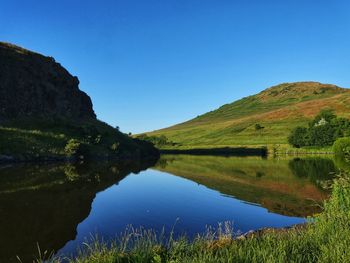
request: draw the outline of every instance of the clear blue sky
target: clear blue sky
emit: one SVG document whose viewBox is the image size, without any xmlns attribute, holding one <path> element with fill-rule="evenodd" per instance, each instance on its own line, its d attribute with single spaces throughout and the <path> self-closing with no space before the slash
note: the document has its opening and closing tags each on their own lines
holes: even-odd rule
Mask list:
<svg viewBox="0 0 350 263">
<path fill-rule="evenodd" d="M 0 0 L 0 41 L 7 41 L 53 57 L 81 80 L 80 88 L 91 96 L 98 118 L 114 126 L 119 125 L 123 131 L 136 133 L 157 129 L 184 121 L 242 97 L 256 93 L 269 86 L 283 82 L 311 80 L 335 84 L 350 88 L 350 1 L 346 0 L 235 0 L 112 0 L 108 1 L 46 0 Z"/>
</svg>

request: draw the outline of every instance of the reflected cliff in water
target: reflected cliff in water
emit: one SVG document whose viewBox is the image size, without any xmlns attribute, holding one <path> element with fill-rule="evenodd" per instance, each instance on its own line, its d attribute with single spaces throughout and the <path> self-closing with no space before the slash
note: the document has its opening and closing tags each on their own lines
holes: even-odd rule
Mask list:
<svg viewBox="0 0 350 263">
<path fill-rule="evenodd" d="M 23 262 L 30 262 L 37 254 L 37 244 L 39 244 L 42 251 L 56 251 L 65 245 L 69 240 L 73 240 L 77 234 L 77 225 L 88 216 L 91 210 L 91 205 L 97 193 L 115 184 L 131 173 L 137 173 L 152 166 L 155 162 L 139 163 L 132 162 L 119 164 L 103 163 L 97 163 L 74 165 L 70 164 L 54 165 L 26 165 L 13 167 L 9 166 L 0 167 L 0 262 L 18 262 L 14 256 L 19 255 Z"/>
<path fill-rule="evenodd" d="M 231 157 L 209 156 L 171 155 L 163 155 L 157 164 L 156 169 L 165 172 L 194 181 L 211 189 L 219 191 L 221 194 L 234 197 L 243 201 L 258 204 L 266 208 L 271 212 L 289 216 L 302 217 L 309 216 L 321 211 L 319 205 L 329 194 L 322 186 L 324 181 L 331 179 L 337 170 L 333 160 L 329 158 L 312 157 L 300 158 L 268 159 L 257 157 Z"/>
<path fill-rule="evenodd" d="M 265 159 L 257 157 L 233 157 L 177 155 L 163 155 L 158 163 L 98 163 L 80 164 L 4 166 L 0 167 L 0 262 L 17 262 L 15 255 L 19 255 L 23 262 L 31 262 L 37 254 L 37 242 L 42 251 L 46 250 L 66 254 L 73 254 L 89 235 L 97 233 L 106 240 L 113 238 L 131 224 L 136 227 L 142 226 L 160 231 L 165 227 L 166 230 L 172 229 L 176 221 L 175 234 L 186 232 L 190 237 L 204 231 L 206 226 L 226 221 L 234 222 L 236 230 L 243 232 L 264 227 L 283 227 L 304 222 L 305 217 L 321 211 L 318 205 L 330 194 L 321 187 L 327 180 L 331 179 L 337 169 L 334 161 L 329 158 L 305 158 Z M 127 176 L 132 173 L 140 174 Z"/>
</svg>

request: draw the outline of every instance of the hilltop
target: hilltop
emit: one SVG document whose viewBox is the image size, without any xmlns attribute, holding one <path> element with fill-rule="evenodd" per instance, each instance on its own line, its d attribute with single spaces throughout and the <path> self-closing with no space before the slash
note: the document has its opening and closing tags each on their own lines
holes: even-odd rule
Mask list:
<svg viewBox="0 0 350 263">
<path fill-rule="evenodd" d="M 96 158 L 120 158 L 135 159 L 159 156 L 157 150 L 149 143 L 134 139 L 103 122 L 96 119 L 91 98 L 84 92 L 79 89 L 79 81 L 77 77 L 72 75 L 53 58 L 36 53 L 12 44 L 0 42 L 0 162 L 25 161 L 39 161 Z"/>
<path fill-rule="evenodd" d="M 324 84 L 316 82 L 297 82 L 293 83 L 285 83 L 268 88 L 257 94 L 246 97 L 207 113 L 186 122 L 163 129 L 147 133 L 147 135 L 159 136 L 163 135 L 167 137 L 169 141 L 180 147 L 237 146 L 287 144 L 287 138 L 291 130 L 297 126 L 305 125 L 324 108 L 333 109 L 338 116 L 345 117 L 350 117 L 350 90 L 329 84 Z"/>
</svg>

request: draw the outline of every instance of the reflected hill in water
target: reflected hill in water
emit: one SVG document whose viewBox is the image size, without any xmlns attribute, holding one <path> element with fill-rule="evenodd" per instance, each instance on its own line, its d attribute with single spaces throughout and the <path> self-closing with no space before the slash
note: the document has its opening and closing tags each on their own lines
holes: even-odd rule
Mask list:
<svg viewBox="0 0 350 263">
<path fill-rule="evenodd" d="M 216 190 L 225 195 L 231 196 L 246 202 L 258 204 L 272 212 L 288 216 L 305 217 L 321 211 L 317 204 L 321 203 L 329 195 L 321 186 L 323 181 L 331 179 L 334 173 L 337 169 L 332 159 L 324 158 L 308 158 L 284 159 L 280 160 L 274 159 L 265 159 L 258 157 L 229 157 L 207 156 L 173 155 L 163 155 L 154 169 L 162 171 L 194 181 L 209 188 Z"/>
<path fill-rule="evenodd" d="M 31 262 L 37 250 L 37 242 L 40 246 L 41 251 L 56 251 L 75 238 L 78 224 L 88 216 L 91 210 L 91 205 L 97 193 L 120 181 L 131 173 L 137 173 L 152 166 L 155 162 L 141 163 L 134 162 L 121 164 L 101 163 L 74 165 L 70 164 L 54 165 L 43 165 L 37 166 L 29 165 L 0 167 L 0 262 L 18 262 L 14 256 L 18 254 L 23 262 Z"/>
</svg>

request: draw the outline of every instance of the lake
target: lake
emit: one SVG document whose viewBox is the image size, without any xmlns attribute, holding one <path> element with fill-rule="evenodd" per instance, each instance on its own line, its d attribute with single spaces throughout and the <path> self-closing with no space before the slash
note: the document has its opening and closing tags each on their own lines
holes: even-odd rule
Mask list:
<svg viewBox="0 0 350 263">
<path fill-rule="evenodd" d="M 314 157 L 270 159 L 258 157 L 233 157 L 177 155 L 163 155 L 157 163 L 107 163 L 31 165 L 1 166 L 0 171 L 0 262 L 8 262 L 15 261 L 15 256 L 19 255 L 23 262 L 28 262 L 37 252 L 37 242 L 42 250 L 55 251 L 61 254 L 74 254 L 78 246 L 95 234 L 107 240 L 114 238 L 124 231 L 127 226 L 150 228 L 168 233 L 173 229 L 175 235 L 187 234 L 190 238 L 206 230 L 208 226 L 217 226 L 219 222 L 231 222 L 235 231 L 243 233 L 252 230 L 267 227 L 283 227 L 305 222 L 305 218 L 321 211 L 318 205 L 330 195 L 322 186 L 327 180 L 331 180 L 338 168 L 332 158 Z"/>
</svg>

